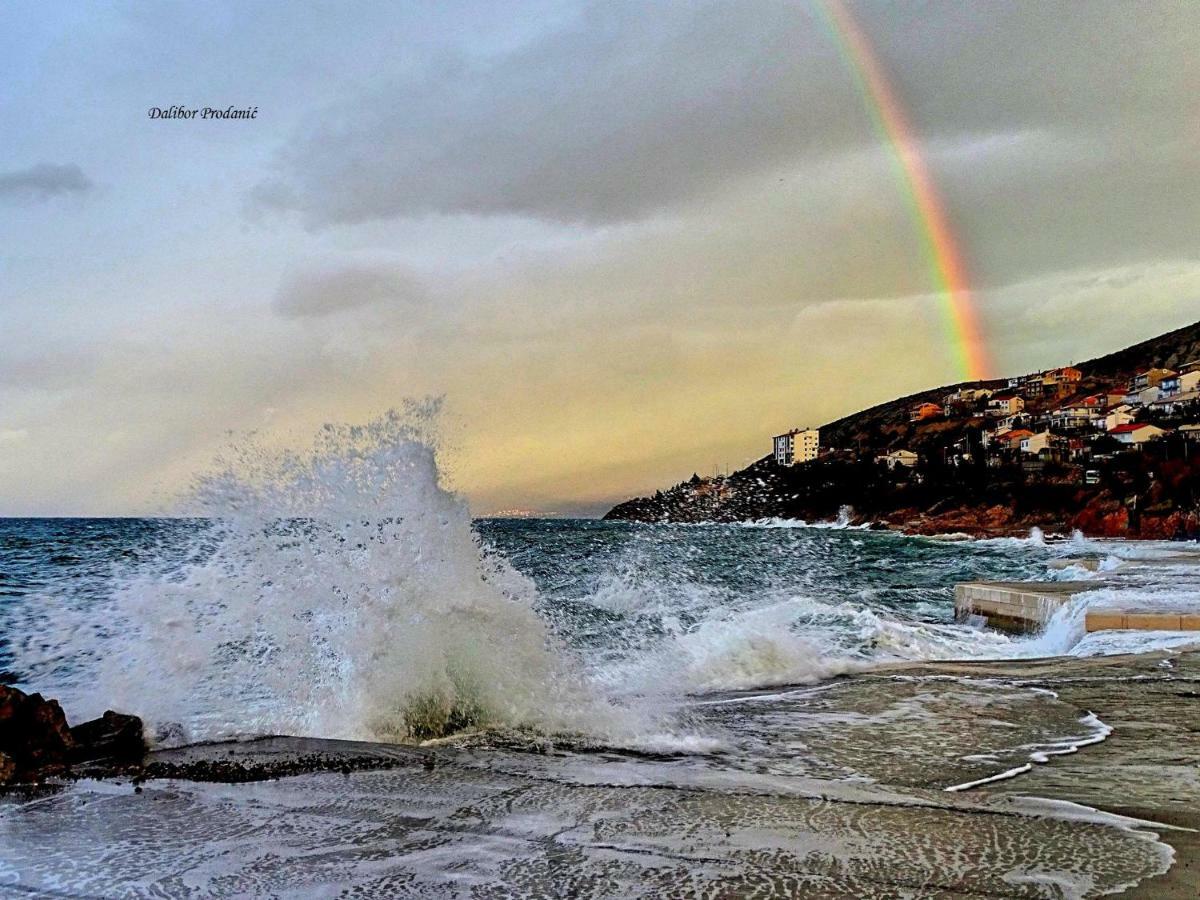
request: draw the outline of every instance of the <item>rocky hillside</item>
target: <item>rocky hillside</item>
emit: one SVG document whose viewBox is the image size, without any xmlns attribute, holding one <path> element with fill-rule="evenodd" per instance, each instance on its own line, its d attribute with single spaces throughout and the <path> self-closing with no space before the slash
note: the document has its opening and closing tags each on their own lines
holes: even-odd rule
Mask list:
<svg viewBox="0 0 1200 900">
<path fill-rule="evenodd" d="M 1149 339 L 1122 350 L 1078 364 L 1078 368 L 1087 376 L 1100 379 L 1114 379 L 1125 381 L 1137 372 L 1154 366 L 1176 369 L 1186 363 L 1200 359 L 1200 321 L 1168 333 Z"/>
<path fill-rule="evenodd" d="M 604 518 L 656 522 L 740 521 L 768 517 L 816 519 L 834 517 L 842 507 L 852 507 L 856 519 L 919 531 L 964 531 L 983 534 L 1015 533 L 1035 526 L 1057 530 L 1077 528 L 1093 534 L 1172 536 L 1199 528 L 1196 505 L 1200 495 L 1200 454 L 1197 443 L 1176 435 L 1140 453 L 1123 453 L 1096 464 L 1100 477 L 1085 484 L 1083 466 L 1053 461 L 1034 470 L 1015 459 L 998 466 L 984 457 L 978 439 L 987 421 L 978 414 L 909 422 L 909 410 L 921 401 L 937 402 L 960 387 L 1004 387 L 1006 380 L 943 386 L 903 397 L 830 422 L 821 428 L 822 459 L 795 467 L 778 467 L 768 454 L 750 466 L 727 477 L 703 479 L 697 476 L 650 496 L 619 503 Z M 1200 322 L 1075 366 L 1084 374 L 1074 393 L 1122 390 L 1133 374 L 1154 367 L 1173 368 L 1200 358 Z M 874 462 L 875 455 L 898 448 L 913 450 L 923 457 L 918 469 L 890 471 Z M 969 451 L 949 465 L 956 443 Z M 1030 408 L 1042 412 L 1036 400 Z"/>
<path fill-rule="evenodd" d="M 963 387 L 1004 387 L 1006 378 L 989 381 L 968 382 L 931 389 L 893 400 L 847 416 L 822 426 L 821 435 L 822 444 L 830 447 L 852 449 L 859 446 L 890 450 L 918 436 L 908 426 L 908 411 L 917 403 L 928 401 L 936 402 L 948 393 Z M 1136 373 L 1154 367 L 1176 368 L 1184 363 L 1200 358 L 1200 321 L 1126 348 L 1076 365 L 1085 374 L 1079 392 L 1093 392 L 1118 383 L 1123 384 Z"/>
</svg>

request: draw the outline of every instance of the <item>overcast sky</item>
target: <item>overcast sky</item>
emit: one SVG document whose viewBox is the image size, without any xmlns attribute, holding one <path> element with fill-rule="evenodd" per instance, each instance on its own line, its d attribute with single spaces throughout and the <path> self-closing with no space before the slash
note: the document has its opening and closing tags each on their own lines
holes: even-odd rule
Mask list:
<svg viewBox="0 0 1200 900">
<path fill-rule="evenodd" d="M 893 167 L 843 58 L 808 0 L 749 2 L 310 3 L 8 0 L 0 8 L 0 514 L 132 514 L 159 510 L 235 431 L 258 430 L 289 442 L 326 421 L 363 421 L 410 397 L 444 395 L 447 476 L 481 514 L 512 507 L 563 513 L 601 512 L 610 502 L 766 454 L 774 433 L 957 378 L 917 233 Z M 963 249 L 997 375 L 1086 358 L 1200 318 L 1200 2 L 925 2 L 849 3 L 902 102 Z M 258 107 L 254 120 L 150 120 L 148 108 Z"/>
</svg>

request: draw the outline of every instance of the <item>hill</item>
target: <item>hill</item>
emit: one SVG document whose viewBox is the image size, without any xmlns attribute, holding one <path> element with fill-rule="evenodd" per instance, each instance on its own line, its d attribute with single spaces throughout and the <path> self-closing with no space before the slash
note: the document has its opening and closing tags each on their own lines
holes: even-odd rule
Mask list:
<svg viewBox="0 0 1200 900">
<path fill-rule="evenodd" d="M 813 462 L 782 467 L 769 455 L 726 477 L 693 478 L 646 498 L 636 498 L 614 507 L 604 518 L 644 521 L 735 521 L 771 517 L 815 519 L 831 517 L 852 506 L 854 519 L 918 531 L 965 531 L 981 534 L 1015 533 L 1032 527 L 1102 534 L 1173 535 L 1195 529 L 1200 483 L 1200 445 L 1185 426 L 1200 419 L 1200 403 L 1181 403 L 1166 411 L 1150 404 L 1124 408 L 1121 399 L 1134 375 L 1156 369 L 1176 370 L 1200 358 L 1199 322 L 1074 366 L 1015 378 L 948 385 L 911 394 L 835 420 L 821 427 L 822 456 Z M 1164 430 L 1161 440 L 1127 447 L 1103 429 L 1107 413 Z M 1018 394 L 1025 409 L 1002 427 L 996 411 L 987 409 L 987 395 Z M 1020 427 L 1045 437 L 1046 446 L 1032 452 L 1002 443 L 1006 428 Z M 1064 420 L 1059 410 L 1087 399 L 1102 404 L 1087 422 Z M 877 462 L 879 456 L 902 448 L 919 455 L 916 466 L 890 468 Z M 914 420 L 911 411 L 920 403 L 936 404 L 946 412 Z M 980 398 L 960 400 L 964 388 L 983 392 Z"/>
<path fill-rule="evenodd" d="M 1119 384 L 1123 387 L 1135 373 L 1156 367 L 1175 369 L 1190 361 L 1200 360 L 1200 321 L 1112 353 L 1076 365 L 1083 374 L 1080 393 L 1094 392 Z M 822 442 L 831 447 L 853 447 L 859 440 L 877 449 L 889 449 L 898 442 L 880 442 L 874 439 L 874 433 L 900 427 L 902 432 L 898 437 L 907 437 L 911 435 L 904 427 L 908 421 L 908 412 L 915 404 L 928 401 L 935 402 L 961 388 L 1004 388 L 1008 378 L 988 381 L 966 382 L 934 388 L 896 399 L 844 417 L 822 426 Z"/>
</svg>

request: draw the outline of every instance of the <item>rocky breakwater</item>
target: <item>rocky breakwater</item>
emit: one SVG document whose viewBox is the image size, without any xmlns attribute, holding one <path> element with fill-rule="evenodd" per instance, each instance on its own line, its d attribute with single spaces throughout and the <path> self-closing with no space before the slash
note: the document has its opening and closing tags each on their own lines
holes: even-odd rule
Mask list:
<svg viewBox="0 0 1200 900">
<path fill-rule="evenodd" d="M 76 765 L 101 761 L 121 763 L 139 762 L 147 750 L 142 723 L 138 717 L 107 710 L 101 718 L 70 727 L 64 712 L 56 700 L 44 698 L 40 693 L 27 694 L 15 688 L 0 685 L 0 785 L 40 782 L 49 776 L 68 775 Z"/>
</svg>

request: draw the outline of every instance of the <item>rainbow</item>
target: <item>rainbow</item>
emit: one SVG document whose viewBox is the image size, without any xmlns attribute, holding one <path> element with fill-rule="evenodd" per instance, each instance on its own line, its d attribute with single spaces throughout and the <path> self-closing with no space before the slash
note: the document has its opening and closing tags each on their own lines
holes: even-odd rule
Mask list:
<svg viewBox="0 0 1200 900">
<path fill-rule="evenodd" d="M 919 143 L 868 39 L 841 0 L 814 0 L 856 83 L 875 127 L 890 150 L 904 196 L 915 224 L 920 231 L 934 285 L 942 299 L 948 341 L 954 352 L 955 363 L 961 377 L 966 380 L 984 380 L 993 370 L 970 289 L 962 253 L 950 227 L 944 205 L 936 190 L 928 168 L 921 155 Z"/>
</svg>

